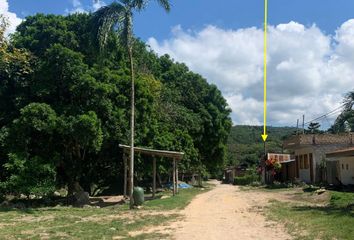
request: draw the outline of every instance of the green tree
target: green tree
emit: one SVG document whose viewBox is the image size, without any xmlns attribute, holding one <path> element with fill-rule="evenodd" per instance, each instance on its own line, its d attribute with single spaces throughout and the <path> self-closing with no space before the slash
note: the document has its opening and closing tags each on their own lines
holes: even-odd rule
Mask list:
<svg viewBox="0 0 354 240">
<path fill-rule="evenodd" d="M 20 25 L 14 36 L 4 46 L 0 58 L 0 124 L 1 130 L 0 139 L 3 144 L 0 147 L 0 181 L 7 183 L 13 175 L 29 182 L 24 176 L 42 172 L 58 187 L 66 187 L 75 192 L 75 184 L 91 194 L 106 191 L 106 194 L 119 192 L 121 188 L 123 162 L 119 144 L 129 142 L 129 124 L 131 99 L 131 77 L 129 56 L 118 35 L 113 30 L 108 34 L 105 54 L 100 54 L 90 33 L 95 15 L 90 13 L 65 16 L 47 15 L 39 14 L 27 17 Z M 229 115 L 230 111 L 220 91 L 201 76 L 190 71 L 186 65 L 175 62 L 167 56 L 158 57 L 154 52 L 148 50 L 145 43 L 134 38 L 133 53 L 134 57 L 136 106 L 135 144 L 154 148 L 186 152 L 179 166 L 182 172 L 187 174 L 206 170 L 214 174 L 222 168 L 225 158 L 225 145 L 231 123 Z M 39 133 L 35 131 L 27 131 L 31 125 L 24 120 L 23 109 L 32 109 L 25 119 L 42 119 L 33 111 L 43 104 L 47 105 L 56 117 L 53 131 L 40 133 L 45 137 L 36 137 Z M 151 163 L 137 154 L 135 164 L 138 174 L 135 180 L 143 182 L 151 175 Z M 168 179 L 171 162 L 161 159 L 159 172 L 162 179 Z M 7 191 L 32 192 L 30 185 L 24 186 L 21 190 L 9 187 Z M 54 175 L 48 171 L 36 170 L 37 166 L 49 166 L 54 171 Z M 24 161 L 25 170 L 17 173 L 15 164 Z M 20 122 L 24 131 L 14 131 L 22 127 L 13 122 Z M 25 140 L 16 142 L 16 138 Z"/>
<path fill-rule="evenodd" d="M 354 131 L 354 108 L 353 110 L 354 102 L 354 91 L 348 92 L 344 99 L 344 107 L 342 111 L 337 118 L 334 123 L 329 130 L 330 132 L 337 133 L 341 132 Z"/>
<path fill-rule="evenodd" d="M 318 122 L 311 122 L 308 127 L 308 128 L 307 132 L 313 134 L 320 133 L 321 131 L 319 130 L 321 126 Z"/>
<path fill-rule="evenodd" d="M 28 194 L 45 195 L 51 193 L 55 190 L 55 176 L 56 178 L 55 166 L 59 160 L 59 156 L 56 152 L 54 147 L 56 142 L 54 138 L 54 133 L 56 129 L 57 121 L 57 116 L 53 109 L 48 104 L 32 103 L 20 110 L 20 117 L 14 121 L 8 128 L 3 128 L 1 135 L 2 143 L 8 151 L 9 160 L 4 166 L 9 178 L 3 183 L 9 191 L 11 189 L 12 193 L 23 194 L 30 195 Z"/>
<path fill-rule="evenodd" d="M 131 118 L 130 122 L 131 126 L 130 130 L 131 134 L 130 145 L 131 149 L 130 154 L 130 186 L 133 186 L 134 162 L 134 145 L 135 123 L 135 77 L 133 55 L 134 38 L 133 35 L 133 11 L 140 11 L 145 8 L 149 1 L 147 0 L 122 0 L 119 2 L 114 2 L 108 6 L 103 7 L 94 13 L 94 21 L 97 26 L 97 35 L 100 48 L 104 48 L 107 43 L 108 35 L 112 32 L 113 28 L 117 23 L 120 28 L 118 31 L 120 40 L 127 51 L 129 59 L 131 79 Z M 156 0 L 166 11 L 170 11 L 170 5 L 169 0 Z M 130 187 L 130 207 L 133 208 L 133 203 L 132 199 L 133 189 Z"/>
</svg>

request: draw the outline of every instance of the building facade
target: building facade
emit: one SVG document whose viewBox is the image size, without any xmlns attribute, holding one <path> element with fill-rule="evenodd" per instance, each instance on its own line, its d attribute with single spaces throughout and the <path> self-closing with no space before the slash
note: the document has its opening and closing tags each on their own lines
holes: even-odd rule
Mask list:
<svg viewBox="0 0 354 240">
<path fill-rule="evenodd" d="M 327 159 L 327 163 L 334 167 L 332 167 L 332 172 L 334 172 L 335 173 L 328 177 L 330 181 L 334 184 L 353 185 L 354 185 L 354 147 L 350 147 L 352 148 L 348 148 L 341 150 L 339 150 L 332 152 L 326 154 Z"/>
<path fill-rule="evenodd" d="M 307 183 L 314 183 L 326 181 L 330 183 L 333 179 L 333 175 L 337 174 L 333 172 L 333 167 L 330 163 L 326 165 L 326 153 L 327 153 L 352 146 L 354 138 L 353 134 L 314 134 L 304 135 L 291 136 L 290 138 L 284 141 L 284 148 L 290 151 L 295 157 L 295 174 L 296 178 Z"/>
</svg>

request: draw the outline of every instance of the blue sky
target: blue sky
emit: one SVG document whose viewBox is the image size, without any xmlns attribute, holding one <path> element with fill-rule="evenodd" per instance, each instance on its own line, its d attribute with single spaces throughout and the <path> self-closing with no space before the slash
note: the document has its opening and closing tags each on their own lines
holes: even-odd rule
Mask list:
<svg viewBox="0 0 354 240">
<path fill-rule="evenodd" d="M 261 26 L 263 21 L 263 0 L 172 0 L 173 8 L 169 14 L 164 13 L 153 1 L 149 8 L 140 14 L 136 16 L 136 34 L 140 37 L 145 40 L 151 37 L 159 39 L 164 39 L 170 36 L 171 28 L 180 24 L 183 28 L 196 30 L 201 29 L 206 25 L 215 25 L 221 28 L 229 28 L 234 29 L 255 26 Z M 311 25 L 315 22 L 324 32 L 332 34 L 346 19 L 354 18 L 354 1 L 349 0 L 269 0 L 269 22 L 274 25 L 291 21 L 296 21 L 306 25 Z M 44 13 L 65 14 L 67 10 L 74 10 L 73 0 L 62 0 L 58 1 L 48 0 L 9 0 L 10 11 L 14 12 L 20 17 L 34 14 L 39 12 Z M 92 5 L 92 0 L 81 0 L 82 7 L 88 11 Z M 105 0 L 104 3 L 109 3 L 109 0 Z"/>
<path fill-rule="evenodd" d="M 168 15 L 153 1 L 146 10 L 135 16 L 135 34 L 147 43 L 159 55 L 168 54 L 177 61 L 186 63 L 189 68 L 205 77 L 207 81 L 216 85 L 222 92 L 232 110 L 232 119 L 235 124 L 247 124 L 262 125 L 263 118 L 263 0 L 172 0 L 172 10 Z M 302 119 L 302 115 L 306 114 L 306 121 L 313 119 L 341 106 L 343 98 L 348 91 L 354 90 L 354 0 L 269 0 L 268 93 L 268 124 L 276 126 L 295 126 L 297 119 Z M 14 32 L 16 27 L 25 16 L 40 13 L 67 14 L 73 12 L 92 11 L 98 7 L 92 0 L 0 0 L 0 12 L 9 18 L 11 26 L 7 33 Z M 329 127 L 339 113 L 338 111 L 320 122 L 325 127 Z M 101 5 L 110 3 L 112 0 L 100 0 Z"/>
</svg>

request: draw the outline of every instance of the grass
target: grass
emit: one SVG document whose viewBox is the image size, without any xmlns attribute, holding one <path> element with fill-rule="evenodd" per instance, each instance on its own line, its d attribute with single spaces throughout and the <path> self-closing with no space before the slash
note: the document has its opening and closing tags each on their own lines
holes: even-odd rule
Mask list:
<svg viewBox="0 0 354 240">
<path fill-rule="evenodd" d="M 354 207 L 353 209 L 354 201 L 354 193 L 344 192 L 340 192 L 330 191 L 330 199 L 327 205 L 323 206 L 318 206 L 304 202 L 298 203 L 288 203 L 273 201 L 268 209 L 268 217 L 273 220 L 285 223 L 286 226 L 291 234 L 297 239 L 317 239 L 330 240 L 334 239 L 349 240 L 353 239 L 354 233 Z"/>
<path fill-rule="evenodd" d="M 171 197 L 171 193 L 166 196 L 169 198 L 162 199 L 158 199 L 149 201 L 144 205 L 146 209 L 159 210 L 167 210 L 182 209 L 189 204 L 192 199 L 198 194 L 202 192 L 204 192 L 211 188 L 209 187 L 211 186 L 204 188 L 200 188 L 196 187 L 189 189 L 183 189 L 181 194 L 176 195 L 175 197 Z"/>
<path fill-rule="evenodd" d="M 279 185 L 263 185 L 255 186 L 248 185 L 244 186 L 239 186 L 239 189 L 242 191 L 257 191 L 274 192 L 278 192 L 291 191 L 295 189 L 299 188 L 299 186 Z"/>
<path fill-rule="evenodd" d="M 114 238 L 125 239 L 159 239 L 169 237 L 165 234 L 154 232 L 147 232 L 144 230 L 164 225 L 181 217 L 174 211 L 170 211 L 184 208 L 196 195 L 207 191 L 197 188 L 181 190 L 177 196 L 164 199 L 157 199 L 146 202 L 140 210 L 128 211 L 128 205 L 123 205 L 118 207 L 96 208 L 78 208 L 66 207 L 40 208 L 19 210 L 7 209 L 0 209 L 0 239 L 110 239 Z M 135 232 L 137 234 L 130 234 Z"/>
</svg>

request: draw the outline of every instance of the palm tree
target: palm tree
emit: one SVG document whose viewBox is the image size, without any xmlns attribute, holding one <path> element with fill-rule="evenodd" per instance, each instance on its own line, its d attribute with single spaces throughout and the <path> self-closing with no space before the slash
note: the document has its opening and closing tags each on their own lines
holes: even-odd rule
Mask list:
<svg viewBox="0 0 354 240">
<path fill-rule="evenodd" d="M 122 45 L 126 48 L 129 58 L 131 79 L 131 117 L 130 121 L 131 125 L 130 133 L 130 165 L 129 170 L 130 198 L 130 207 L 133 207 L 133 191 L 134 155 L 134 144 L 135 122 L 135 77 L 133 57 L 134 36 L 133 35 L 133 15 L 134 11 L 138 12 L 144 10 L 150 1 L 148 0 L 120 0 L 119 2 L 115 1 L 109 5 L 101 8 L 95 12 L 93 17 L 96 27 L 95 27 L 98 43 L 101 50 L 105 48 L 109 34 L 117 27 L 116 33 L 118 34 Z M 170 4 L 169 0 L 156 0 L 158 4 L 168 12 L 170 11 Z"/>
<path fill-rule="evenodd" d="M 351 111 L 353 109 L 354 103 L 354 91 L 350 91 L 352 92 L 347 93 L 345 97 L 344 104 L 346 112 L 347 111 Z"/>
<path fill-rule="evenodd" d="M 352 126 L 352 125 L 354 121 L 354 112 L 353 108 L 354 104 L 354 91 L 350 91 L 352 92 L 347 93 L 344 99 L 343 104 L 343 109 L 342 111 L 338 116 L 330 130 L 336 133 L 340 132 L 344 132 L 348 130 L 348 126 Z"/>
</svg>

